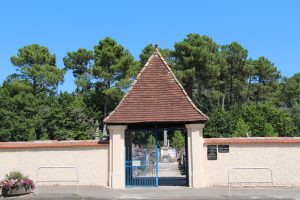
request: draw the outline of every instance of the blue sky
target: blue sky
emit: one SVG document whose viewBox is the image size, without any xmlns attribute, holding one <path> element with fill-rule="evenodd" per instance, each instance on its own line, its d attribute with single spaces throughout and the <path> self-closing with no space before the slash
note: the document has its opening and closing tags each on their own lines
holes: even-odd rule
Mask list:
<svg viewBox="0 0 300 200">
<path fill-rule="evenodd" d="M 10 57 L 16 54 L 19 48 L 32 43 L 37 43 L 48 47 L 57 57 L 57 66 L 63 67 L 62 59 L 68 51 L 72 51 L 82 48 L 92 49 L 95 44 L 106 36 L 111 36 L 128 49 L 137 58 L 144 46 L 149 43 L 158 43 L 161 48 L 173 48 L 174 42 L 180 41 L 189 33 L 197 33 L 210 36 L 219 44 L 225 44 L 236 41 L 242 44 L 249 51 L 249 56 L 254 59 L 264 55 L 275 64 L 284 76 L 291 76 L 300 70 L 300 1 L 278 0 L 252 0 L 244 1 L 240 0 L 234 1 L 229 0 L 209 1 L 170 0 L 158 1 L 153 0 L 149 1 L 138 0 L 134 1 L 100 1 L 84 0 L 80 1 L 68 0 L 26 0 L 22 1 L 10 0 L 1 0 L 0 5 L 0 83 L 10 74 L 16 71 L 10 62 Z M 74 87 L 72 75 L 69 71 L 66 75 L 64 84 L 58 88 L 62 91 L 73 91 Z"/>
</svg>

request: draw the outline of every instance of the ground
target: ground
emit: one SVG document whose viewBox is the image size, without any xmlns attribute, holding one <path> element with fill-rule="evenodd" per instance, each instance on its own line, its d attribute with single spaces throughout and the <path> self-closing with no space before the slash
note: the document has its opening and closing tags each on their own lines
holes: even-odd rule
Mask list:
<svg viewBox="0 0 300 200">
<path fill-rule="evenodd" d="M 185 175 L 182 175 L 178 167 L 178 163 L 176 162 L 168 162 L 166 163 L 159 163 L 158 178 L 159 176 L 159 185 L 162 186 L 186 186 L 186 180 Z"/>
<path fill-rule="evenodd" d="M 39 186 L 39 193 L 33 193 L 29 195 L 7 198 L 11 200 L 27 200 L 31 199 L 44 200 L 50 199 L 61 200 L 87 200 L 102 199 L 106 200 L 115 199 L 154 199 L 156 200 L 161 199 L 165 200 L 166 199 L 180 200 L 184 199 L 217 200 L 241 200 L 250 199 L 261 200 L 272 199 L 272 192 L 271 188 L 258 189 L 250 188 L 232 188 L 232 197 L 228 196 L 228 187 L 215 187 L 196 189 L 189 188 L 185 186 L 185 176 L 180 173 L 177 162 L 171 163 L 160 163 L 159 178 L 160 187 L 141 187 L 139 188 L 135 187 L 127 188 L 123 190 L 119 190 L 102 187 L 92 186 L 80 186 L 80 191 L 78 196 L 76 193 L 76 186 Z M 289 200 L 300 200 L 300 188 L 276 187 L 274 191 L 274 199 Z"/>
<path fill-rule="evenodd" d="M 260 200 L 271 199 L 271 189 L 243 189 L 239 188 L 232 191 L 233 196 L 229 199 L 227 188 L 213 188 L 193 189 L 186 187 L 170 187 L 164 186 L 156 188 L 130 188 L 123 190 L 118 190 L 92 186 L 80 186 L 80 194 L 78 195 L 73 194 L 76 190 L 76 188 L 71 186 L 57 187 L 59 186 L 43 186 L 39 188 L 39 194 L 31 194 L 29 195 L 11 198 L 6 198 L 11 200 L 16 199 L 20 200 L 39 199 L 43 200 L 50 199 L 63 200 L 80 199 L 84 200 L 103 199 L 179 199 L 187 199 L 216 200 L 226 200 L 231 199 L 235 200 L 246 199 L 255 199 Z M 300 188 L 275 188 L 275 199 L 295 200 L 296 199 L 300 200 Z"/>
</svg>

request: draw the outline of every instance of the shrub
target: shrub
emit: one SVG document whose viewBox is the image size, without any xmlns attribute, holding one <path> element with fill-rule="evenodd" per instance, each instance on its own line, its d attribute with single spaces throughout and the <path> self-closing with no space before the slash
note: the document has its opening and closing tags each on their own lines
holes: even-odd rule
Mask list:
<svg viewBox="0 0 300 200">
<path fill-rule="evenodd" d="M 33 181 L 26 176 L 24 176 L 21 172 L 15 171 L 13 171 L 8 174 L 5 175 L 5 180 L 4 178 L 1 182 L 0 180 L 0 188 L 2 188 L 2 191 L 7 191 L 13 189 L 18 189 L 22 187 L 23 187 L 28 190 L 33 190 L 35 187 L 35 185 Z"/>
<path fill-rule="evenodd" d="M 250 135 L 249 131 L 249 127 L 248 124 L 246 124 L 242 118 L 239 118 L 237 122 L 236 129 L 234 132 L 233 136 L 236 137 L 249 137 Z"/>
<path fill-rule="evenodd" d="M 177 130 L 174 133 L 174 135 L 171 140 L 171 146 L 177 149 L 178 152 L 184 149 L 185 143 L 185 139 L 181 131 Z"/>
<path fill-rule="evenodd" d="M 273 127 L 270 123 L 266 123 L 264 127 L 263 132 L 266 137 L 277 137 L 278 135 L 279 134 L 275 132 Z"/>
<path fill-rule="evenodd" d="M 25 176 L 20 172 L 18 171 L 13 171 L 11 172 L 10 173 L 5 175 L 5 179 L 9 180 L 13 179 L 18 180 L 29 178 Z"/>
</svg>

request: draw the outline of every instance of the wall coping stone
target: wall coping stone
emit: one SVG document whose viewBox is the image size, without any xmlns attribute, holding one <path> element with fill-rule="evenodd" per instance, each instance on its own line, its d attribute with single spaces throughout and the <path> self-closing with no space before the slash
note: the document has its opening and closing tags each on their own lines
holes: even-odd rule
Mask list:
<svg viewBox="0 0 300 200">
<path fill-rule="evenodd" d="M 0 149 L 14 149 L 37 148 L 65 148 L 88 147 L 104 147 L 109 148 L 109 142 L 103 142 L 99 143 L 99 141 L 91 140 L 70 140 L 64 141 L 50 140 L 45 141 L 40 141 L 18 142 L 0 142 Z M 204 138 L 204 144 L 208 145 L 215 144 L 215 145 L 222 144 L 289 144 L 300 143 L 300 137 L 258 137 L 240 138 L 234 137 L 236 138 Z"/>
<path fill-rule="evenodd" d="M 104 143 L 103 142 L 99 143 L 99 141 L 93 140 L 72 140 L 62 141 L 52 140 L 49 140 L 45 141 L 39 141 L 19 142 L 0 142 L 0 149 L 10 149 L 39 148 L 65 148 L 84 147 L 109 147 L 109 143 L 108 142 Z"/>
<path fill-rule="evenodd" d="M 300 143 L 300 137 L 258 137 L 240 138 L 237 137 L 233 138 L 204 138 L 204 144 L 285 144 Z"/>
</svg>

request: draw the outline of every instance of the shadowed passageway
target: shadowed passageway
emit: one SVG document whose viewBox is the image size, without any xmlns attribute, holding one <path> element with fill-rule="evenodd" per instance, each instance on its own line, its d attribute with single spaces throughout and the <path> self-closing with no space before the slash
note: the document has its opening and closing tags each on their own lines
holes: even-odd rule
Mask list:
<svg viewBox="0 0 300 200">
<path fill-rule="evenodd" d="M 186 181 L 186 176 L 181 174 L 181 173 L 178 167 L 178 163 L 176 162 L 168 162 L 166 163 L 159 163 L 159 167 L 158 176 L 159 177 L 158 182 L 158 186 L 187 186 Z"/>
</svg>

